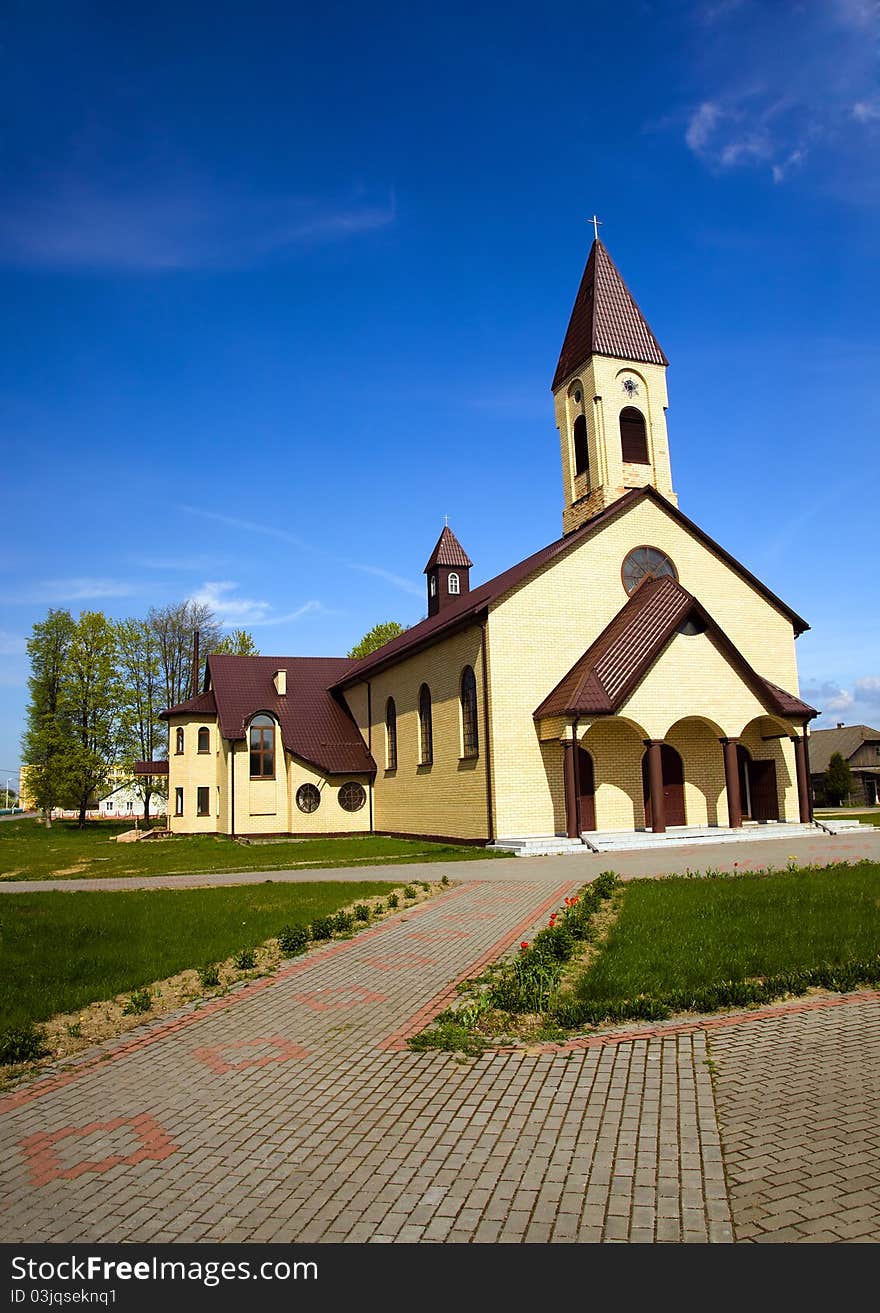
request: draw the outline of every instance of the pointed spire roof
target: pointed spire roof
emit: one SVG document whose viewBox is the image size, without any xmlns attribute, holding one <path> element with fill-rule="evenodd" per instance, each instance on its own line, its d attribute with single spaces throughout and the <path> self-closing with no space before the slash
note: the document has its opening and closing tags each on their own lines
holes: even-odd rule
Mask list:
<svg viewBox="0 0 880 1313">
<path fill-rule="evenodd" d="M 667 366 L 668 360 L 601 240 L 596 239 L 593 243 L 575 301 L 551 388 L 553 392 L 593 354 Z"/>
<path fill-rule="evenodd" d="M 424 573 L 436 566 L 446 566 L 462 568 L 470 568 L 473 564 L 465 552 L 455 535 L 447 525 L 443 529 L 425 568 Z"/>
</svg>

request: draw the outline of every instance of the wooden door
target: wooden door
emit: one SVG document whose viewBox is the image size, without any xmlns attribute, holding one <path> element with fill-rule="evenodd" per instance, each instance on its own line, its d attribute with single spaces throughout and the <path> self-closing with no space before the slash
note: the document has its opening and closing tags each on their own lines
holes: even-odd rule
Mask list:
<svg viewBox="0 0 880 1313">
<path fill-rule="evenodd" d="M 577 753 L 578 821 L 579 832 L 590 831 L 595 831 L 596 827 L 595 808 L 595 786 L 593 761 L 589 752 L 579 746 Z"/>
<path fill-rule="evenodd" d="M 779 814 L 776 769 L 776 763 L 772 760 L 759 759 L 750 761 L 749 770 L 749 781 L 751 800 L 751 819 L 758 821 L 779 820 Z"/>
<path fill-rule="evenodd" d="M 684 776 L 682 759 L 676 750 L 664 743 L 661 747 L 661 752 L 665 821 L 667 826 L 682 826 L 686 824 L 684 797 Z M 642 760 L 643 790 L 645 805 L 645 826 L 651 828 L 653 823 L 648 770 L 648 755 L 646 751 Z"/>
</svg>

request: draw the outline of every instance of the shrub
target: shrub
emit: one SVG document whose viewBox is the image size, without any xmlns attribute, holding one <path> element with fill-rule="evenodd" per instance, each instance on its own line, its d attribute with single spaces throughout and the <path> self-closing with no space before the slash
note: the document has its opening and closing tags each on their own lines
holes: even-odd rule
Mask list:
<svg viewBox="0 0 880 1313">
<path fill-rule="evenodd" d="M 602 899 L 606 899 L 612 896 L 620 883 L 620 879 L 614 871 L 604 871 L 597 877 L 591 886 Z"/>
<path fill-rule="evenodd" d="M 22 1025 L 10 1028 L 0 1033 L 0 1066 L 31 1061 L 47 1054 L 44 1031 L 29 1022 Z"/>
<path fill-rule="evenodd" d="M 450 882 L 447 875 L 444 873 L 440 880 L 440 884 L 445 887 L 449 885 Z"/>
<path fill-rule="evenodd" d="M 343 910 L 339 910 L 332 919 L 334 933 L 342 934 L 351 931 L 354 923 L 354 918 L 351 913 Z"/>
<path fill-rule="evenodd" d="M 253 969 L 256 965 L 256 954 L 254 949 L 245 947 L 241 949 L 233 955 L 232 961 L 234 966 L 240 970 L 248 970 Z"/>
<path fill-rule="evenodd" d="M 291 925 L 287 924 L 279 932 L 278 937 L 279 947 L 282 953 L 289 956 L 302 952 L 308 944 L 309 936 L 307 928 L 299 925 Z"/>
<path fill-rule="evenodd" d="M 216 986 L 220 984 L 219 966 L 214 963 L 209 963 L 202 967 L 199 973 L 199 980 L 202 987 L 207 988 Z"/>
<path fill-rule="evenodd" d="M 149 1011 L 152 1005 L 152 996 L 150 990 L 146 988 L 142 988 L 132 992 L 122 1009 L 124 1015 L 136 1015 L 145 1013 Z"/>
<path fill-rule="evenodd" d="M 399 904 L 399 899 L 397 893 L 392 893 L 388 899 L 388 906 L 390 910 L 394 910 L 398 908 Z"/>
<path fill-rule="evenodd" d="M 370 909 L 365 903 L 358 903 L 355 907 L 354 912 L 355 918 L 359 921 L 364 922 L 368 922 L 370 918 Z"/>
<path fill-rule="evenodd" d="M 421 889 L 426 893 L 430 891 L 430 887 L 429 883 L 425 881 L 421 881 L 420 884 Z"/>
<path fill-rule="evenodd" d="M 315 918 L 311 923 L 310 928 L 311 939 L 316 940 L 326 940 L 332 937 L 334 926 L 333 918 L 325 916 Z"/>
<path fill-rule="evenodd" d="M 409 884 L 404 887 L 403 893 L 405 900 L 414 900 L 416 897 L 416 889 L 411 885 Z"/>
</svg>

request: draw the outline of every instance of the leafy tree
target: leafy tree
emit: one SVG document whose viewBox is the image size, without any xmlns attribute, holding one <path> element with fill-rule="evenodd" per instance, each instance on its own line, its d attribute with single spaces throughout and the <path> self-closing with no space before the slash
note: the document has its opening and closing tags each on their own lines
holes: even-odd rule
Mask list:
<svg viewBox="0 0 880 1313">
<path fill-rule="evenodd" d="M 64 671 L 62 702 L 65 720 L 69 730 L 63 757 L 64 799 L 78 808 L 80 829 L 85 827 L 86 811 L 93 796 L 108 784 L 112 767 L 116 763 L 123 742 L 125 697 L 117 666 L 117 644 L 115 627 L 102 612 L 82 612 L 73 630 Z"/>
<path fill-rule="evenodd" d="M 225 635 L 211 651 L 217 653 L 244 656 L 255 656 L 260 655 L 252 635 L 244 629 L 235 629 L 229 634 Z"/>
<path fill-rule="evenodd" d="M 854 784 L 851 770 L 848 763 L 839 752 L 834 752 L 831 756 L 828 767 L 823 777 L 823 785 L 826 796 L 833 805 L 839 805 L 853 792 Z"/>
<path fill-rule="evenodd" d="M 117 622 L 116 631 L 119 671 L 123 687 L 123 760 L 133 774 L 134 760 L 149 761 L 167 754 L 167 724 L 158 717 L 163 707 L 163 683 L 157 634 L 149 620 L 129 619 Z M 153 795 L 166 796 L 166 789 L 159 786 L 156 779 L 133 776 L 134 788 L 144 805 L 144 822 L 149 823 L 150 800 Z"/>
<path fill-rule="evenodd" d="M 217 648 L 221 637 L 220 627 L 213 612 L 207 604 L 189 600 L 157 609 L 152 607 L 147 618 L 157 637 L 165 709 L 191 698 L 195 688 L 201 688 L 205 656 Z M 197 630 L 199 634 L 200 646 L 199 670 L 195 681 L 193 669 L 193 641 Z"/>
<path fill-rule="evenodd" d="M 36 622 L 27 646 L 31 664 L 31 674 L 28 681 L 30 699 L 26 714 L 26 727 L 21 741 L 24 761 L 29 765 L 28 779 L 30 796 L 50 824 L 52 808 L 60 806 L 63 786 L 61 762 L 68 729 L 63 708 L 64 677 L 74 626 L 70 611 L 50 609 L 44 622 Z"/>
<path fill-rule="evenodd" d="M 401 634 L 405 632 L 405 627 L 393 620 L 375 625 L 347 654 L 351 658 L 362 658 L 375 651 Z"/>
</svg>

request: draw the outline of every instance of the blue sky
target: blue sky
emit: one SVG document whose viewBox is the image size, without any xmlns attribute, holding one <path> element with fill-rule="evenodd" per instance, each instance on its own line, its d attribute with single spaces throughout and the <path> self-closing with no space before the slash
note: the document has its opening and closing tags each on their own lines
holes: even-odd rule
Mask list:
<svg viewBox="0 0 880 1313">
<path fill-rule="evenodd" d="M 188 3 L 124 6 L 12 2 L 0 29 L 0 410 L 5 458 L 3 578 L 0 582 L 0 774 L 16 769 L 27 694 L 25 638 L 50 605 L 128 616 L 190 595 L 210 601 L 226 624 L 250 628 L 262 653 L 340 654 L 379 620 L 417 621 L 425 613 L 423 567 L 446 516 L 474 561 L 473 581 L 492 576 L 561 533 L 561 477 L 549 384 L 591 238 L 587 216 L 599 213 L 604 240 L 670 358 L 668 428 L 680 506 L 813 625 L 798 644 L 802 689 L 826 710 L 821 723 L 880 723 L 878 276 L 880 5 L 866 0 L 729 0 L 491 5 Z"/>
</svg>

